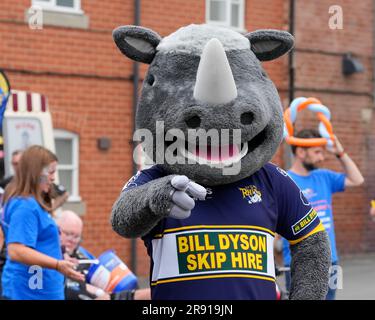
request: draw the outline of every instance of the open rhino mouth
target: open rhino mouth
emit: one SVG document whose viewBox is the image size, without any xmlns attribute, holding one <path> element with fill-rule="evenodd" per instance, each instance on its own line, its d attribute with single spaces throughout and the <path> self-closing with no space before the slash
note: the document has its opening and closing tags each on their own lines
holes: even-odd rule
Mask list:
<svg viewBox="0 0 375 320">
<path fill-rule="evenodd" d="M 264 143 L 268 135 L 268 125 L 263 130 L 250 140 L 237 144 L 224 144 L 220 145 L 204 144 L 196 144 L 185 142 L 185 145 L 178 148 L 179 153 L 186 159 L 188 159 L 189 163 L 195 163 L 204 164 L 215 167 L 225 167 L 230 166 L 238 162 L 248 154 L 252 152 Z"/>
<path fill-rule="evenodd" d="M 188 148 L 185 147 L 181 152 L 186 158 L 200 164 L 214 165 L 221 165 L 228 166 L 239 161 L 247 154 L 248 150 L 248 142 L 238 144 L 233 144 L 221 145 L 217 146 L 209 145 L 189 146 Z"/>
</svg>

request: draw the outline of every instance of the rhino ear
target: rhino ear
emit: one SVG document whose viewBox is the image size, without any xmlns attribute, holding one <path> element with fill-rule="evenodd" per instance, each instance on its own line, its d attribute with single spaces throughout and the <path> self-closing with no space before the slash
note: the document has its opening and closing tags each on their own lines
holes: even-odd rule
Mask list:
<svg viewBox="0 0 375 320">
<path fill-rule="evenodd" d="M 117 28 L 113 31 L 113 38 L 117 46 L 122 53 L 131 59 L 136 61 L 150 64 L 152 61 L 156 53 L 156 48 L 161 40 L 161 36 L 152 30 L 147 28 L 131 25 L 126 26 L 122 26 Z"/>
<path fill-rule="evenodd" d="M 283 55 L 293 48 L 294 44 L 294 37 L 289 33 L 285 31 L 275 30 L 269 30 L 259 30 L 246 34 L 245 37 L 249 40 L 251 45 L 251 49 L 260 61 L 267 61 L 275 59 Z"/>
</svg>

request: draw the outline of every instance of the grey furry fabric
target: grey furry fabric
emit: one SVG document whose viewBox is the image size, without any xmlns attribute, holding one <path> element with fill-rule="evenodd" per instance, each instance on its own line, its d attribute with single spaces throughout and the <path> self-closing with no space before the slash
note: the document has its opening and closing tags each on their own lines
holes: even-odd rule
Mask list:
<svg viewBox="0 0 375 320">
<path fill-rule="evenodd" d="M 234 31 L 224 29 L 225 35 L 222 39 L 226 52 L 239 95 L 234 101 L 219 106 L 205 103 L 200 103 L 195 100 L 193 94 L 200 57 L 195 54 L 189 54 L 187 50 L 164 50 L 147 52 L 136 44 L 132 44 L 126 41 L 127 37 L 140 39 L 152 49 L 160 42 L 159 35 L 150 29 L 132 26 L 123 26 L 114 31 L 115 41 L 122 53 L 135 60 L 151 63 L 144 82 L 137 110 L 136 119 L 137 128 L 146 128 L 151 131 L 154 139 L 151 146 L 146 148 L 150 159 L 164 159 L 164 150 L 156 146 L 155 139 L 159 138 L 164 141 L 164 133 L 173 128 L 182 130 L 186 138 L 188 130 L 187 119 L 196 116 L 201 119 L 200 130 L 241 129 L 241 142 L 249 145 L 249 152 L 241 159 L 241 169 L 238 174 L 224 175 L 222 169 L 200 164 L 164 164 L 163 168 L 169 173 L 185 175 L 196 182 L 205 185 L 220 185 L 238 181 L 252 174 L 258 170 L 273 157 L 282 139 L 283 122 L 281 101 L 273 83 L 267 76 L 257 57 L 264 53 L 268 60 L 279 57 L 293 46 L 293 37 L 284 31 L 270 30 L 263 30 L 252 32 L 245 37 Z M 218 31 L 212 32 L 212 26 L 199 25 L 179 30 L 169 37 L 178 39 L 200 37 L 207 40 L 216 35 Z M 232 46 L 239 37 L 250 41 L 255 51 L 244 49 L 242 45 Z M 241 123 L 241 116 L 246 113 L 251 114 L 254 118 L 251 123 Z M 165 128 L 159 134 L 156 129 L 156 121 L 163 121 Z M 185 33 L 191 31 L 191 36 Z"/>
<path fill-rule="evenodd" d="M 294 43 L 294 39 L 292 35 L 285 31 L 265 29 L 266 30 L 258 30 L 249 33 L 244 36 L 250 40 L 252 50 L 260 61 L 267 61 L 275 59 L 286 53 L 293 48 Z"/>
<path fill-rule="evenodd" d="M 112 208 L 111 223 L 114 230 L 120 235 L 127 238 L 133 238 L 145 235 L 162 219 L 168 216 L 171 205 L 171 193 L 174 189 L 170 182 L 174 175 L 169 175 L 149 182 L 141 186 L 130 189 L 126 192 L 122 192 Z"/>
<path fill-rule="evenodd" d="M 113 38 L 120 51 L 127 56 L 132 59 L 136 61 L 147 63 L 151 63 L 156 53 L 156 48 L 160 41 L 161 41 L 161 37 L 155 32 L 149 29 L 143 27 L 137 26 L 124 26 L 116 28 L 113 32 Z"/>
<path fill-rule="evenodd" d="M 331 252 L 327 233 L 324 231 L 316 233 L 297 244 L 291 247 L 292 260 L 291 269 L 291 285 L 290 300 L 324 300 L 328 291 L 329 273 L 329 269 L 331 265 Z"/>
<path fill-rule="evenodd" d="M 219 28 L 213 25 L 200 25 L 192 24 L 180 28 L 180 29 L 168 36 L 164 37 L 158 46 L 157 51 L 165 53 L 186 53 L 192 55 L 201 56 L 202 50 L 208 41 L 214 38 L 218 39 L 223 45 L 226 51 L 235 50 L 250 49 L 250 43 L 242 34 L 234 32 L 227 28 Z"/>
<path fill-rule="evenodd" d="M 187 137 L 189 128 L 185 120 L 198 115 L 201 120 L 200 128 L 207 131 L 213 128 L 218 129 L 241 129 L 241 142 L 249 143 L 249 153 L 241 160 L 241 171 L 236 175 L 224 175 L 222 170 L 205 165 L 195 164 L 164 164 L 163 168 L 168 172 L 187 176 L 198 183 L 205 185 L 221 185 L 241 180 L 258 170 L 273 157 L 282 139 L 283 122 L 282 117 L 282 107 L 277 91 L 272 82 L 265 73 L 260 63 L 250 50 L 228 51 L 227 55 L 238 90 L 238 96 L 234 102 L 219 106 L 208 104 L 197 103 L 193 96 L 196 75 L 188 70 L 197 70 L 199 63 L 199 57 L 185 54 L 169 53 L 165 54 L 158 53 L 149 68 L 148 75 L 153 75 L 155 82 L 151 85 L 145 81 L 136 116 L 137 128 L 147 128 L 154 133 L 153 148 L 146 148 L 152 152 L 149 157 L 153 159 L 164 158 L 163 149 L 157 149 L 155 140 L 157 135 L 156 130 L 156 121 L 164 121 L 164 130 L 161 134 L 173 128 L 179 128 Z M 245 113 L 250 113 L 255 117 L 250 124 L 243 124 L 240 117 Z M 164 138 L 160 136 L 160 141 Z"/>
</svg>

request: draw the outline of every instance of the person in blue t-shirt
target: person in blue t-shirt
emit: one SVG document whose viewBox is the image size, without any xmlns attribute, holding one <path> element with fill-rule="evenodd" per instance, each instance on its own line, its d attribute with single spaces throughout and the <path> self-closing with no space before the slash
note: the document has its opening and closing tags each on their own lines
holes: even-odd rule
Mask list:
<svg viewBox="0 0 375 320">
<path fill-rule="evenodd" d="M 5 205 L 2 220 L 2 224 L 7 250 L 7 256 L 2 276 L 3 296 L 8 299 L 21 300 L 57 300 L 64 299 L 64 275 L 71 278 L 83 280 L 84 275 L 76 271 L 74 262 L 63 259 L 57 226 L 51 214 L 52 210 L 53 185 L 57 162 L 57 158 L 53 153 L 41 146 L 32 146 L 25 150 L 22 156 L 14 178 L 5 190 L 4 201 Z"/>
<path fill-rule="evenodd" d="M 327 150 L 335 155 L 339 161 L 344 172 L 340 173 L 325 169 L 319 169 L 318 166 L 325 160 L 325 147 L 304 147 L 292 146 L 292 150 L 294 157 L 294 161 L 288 173 L 302 191 L 304 195 L 317 212 L 319 217 L 329 236 L 331 248 L 331 253 L 332 265 L 337 265 L 339 260 L 336 248 L 333 213 L 332 212 L 332 194 L 343 191 L 348 187 L 360 186 L 364 181 L 362 174 L 356 165 L 346 152 L 337 138 L 332 148 L 327 148 Z M 306 129 L 297 133 L 296 137 L 301 138 L 321 138 L 320 134 L 316 130 Z M 285 265 L 290 266 L 291 262 L 291 258 L 288 241 L 283 238 L 283 256 Z M 326 300 L 331 300 L 335 299 L 336 290 L 330 285 Z M 290 274 L 286 275 L 287 288 L 290 284 Z M 334 268 L 332 268 L 331 277 L 334 275 Z"/>
</svg>

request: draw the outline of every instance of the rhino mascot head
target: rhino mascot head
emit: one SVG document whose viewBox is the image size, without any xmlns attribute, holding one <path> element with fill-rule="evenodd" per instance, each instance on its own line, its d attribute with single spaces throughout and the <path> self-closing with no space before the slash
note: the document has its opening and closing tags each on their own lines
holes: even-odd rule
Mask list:
<svg viewBox="0 0 375 320">
<path fill-rule="evenodd" d="M 293 46 L 293 38 L 288 32 L 273 30 L 260 30 L 243 35 L 232 30 L 204 25 L 191 25 L 181 28 L 164 39 L 151 29 L 135 26 L 125 26 L 117 28 L 113 33 L 116 44 L 123 54 L 136 61 L 150 64 L 144 82 L 136 116 L 136 128 L 149 130 L 152 134 L 153 139 L 145 139 L 143 146 L 147 156 L 154 161 L 158 158 L 166 171 L 175 174 L 185 175 L 199 183 L 206 185 L 220 185 L 240 180 L 258 170 L 272 158 L 282 139 L 283 124 L 281 103 L 276 89 L 259 62 L 275 59 L 288 52 Z M 168 161 L 164 155 L 169 151 L 171 156 L 175 156 L 178 161 Z M 201 135 L 190 135 L 191 131 L 206 134 L 205 140 Z M 156 144 L 157 139 L 165 145 Z"/>
</svg>

